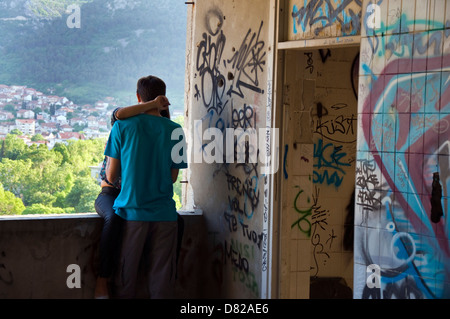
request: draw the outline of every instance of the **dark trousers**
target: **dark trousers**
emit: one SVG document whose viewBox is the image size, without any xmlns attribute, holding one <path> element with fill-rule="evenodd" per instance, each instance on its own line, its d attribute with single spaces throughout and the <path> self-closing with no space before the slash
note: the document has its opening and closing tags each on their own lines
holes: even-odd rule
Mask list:
<svg viewBox="0 0 450 319">
<path fill-rule="evenodd" d="M 106 278 L 111 277 L 114 269 L 120 248 L 121 234 L 124 220 L 122 218 L 115 214 L 113 207 L 114 202 L 118 195 L 120 190 L 110 187 L 103 187 L 95 202 L 95 207 L 96 211 L 104 220 L 99 247 L 99 259 L 100 263 L 98 276 Z"/>
<path fill-rule="evenodd" d="M 149 297 L 155 299 L 161 299 L 174 298 L 174 290 L 176 271 L 176 257 L 178 229 L 178 224 L 176 221 L 170 222 L 154 222 L 132 221 L 125 221 L 121 252 L 118 269 L 115 276 L 114 285 L 116 298 L 135 298 L 137 290 L 139 268 L 142 269 Z"/>
</svg>

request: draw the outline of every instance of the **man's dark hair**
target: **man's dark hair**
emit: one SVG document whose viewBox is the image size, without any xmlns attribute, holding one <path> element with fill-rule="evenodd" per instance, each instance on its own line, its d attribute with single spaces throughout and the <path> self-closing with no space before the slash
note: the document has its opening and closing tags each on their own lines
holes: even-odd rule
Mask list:
<svg viewBox="0 0 450 319">
<path fill-rule="evenodd" d="M 155 76 L 150 75 L 145 77 L 140 78 L 137 83 L 137 92 L 140 96 L 142 101 L 145 102 L 151 101 L 160 95 L 166 95 L 166 86 L 163 80 Z"/>
</svg>

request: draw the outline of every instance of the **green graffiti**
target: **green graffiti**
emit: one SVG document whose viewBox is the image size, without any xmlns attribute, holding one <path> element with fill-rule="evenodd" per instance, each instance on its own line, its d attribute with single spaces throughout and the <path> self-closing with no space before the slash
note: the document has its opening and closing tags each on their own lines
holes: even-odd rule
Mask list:
<svg viewBox="0 0 450 319">
<path fill-rule="evenodd" d="M 311 233 L 311 224 L 309 220 L 308 221 L 308 216 L 311 216 L 313 206 L 305 210 L 302 210 L 297 207 L 297 201 L 299 197 L 304 191 L 300 189 L 296 196 L 294 200 L 294 208 L 299 215 L 300 213 L 300 217 L 291 225 L 291 229 L 297 226 L 300 231 L 304 233 L 309 237 L 310 237 Z M 306 202 L 310 203 L 310 198 L 308 197 Z M 294 187 L 299 188 L 299 185 Z"/>
</svg>

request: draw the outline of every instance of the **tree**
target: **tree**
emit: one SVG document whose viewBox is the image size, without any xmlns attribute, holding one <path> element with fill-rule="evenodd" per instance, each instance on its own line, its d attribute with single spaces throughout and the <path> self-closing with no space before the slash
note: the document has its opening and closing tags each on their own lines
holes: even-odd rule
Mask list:
<svg viewBox="0 0 450 319">
<path fill-rule="evenodd" d="M 40 141 L 45 141 L 45 138 L 41 135 L 43 134 L 36 134 L 32 136 L 31 141 L 37 142 Z"/>
<path fill-rule="evenodd" d="M 73 168 L 73 173 L 78 176 L 90 176 L 90 171 L 89 166 L 96 165 L 103 161 L 103 153 L 105 145 L 105 141 L 98 139 L 94 140 L 87 140 L 69 141 L 67 148 L 69 155 L 69 162 Z"/>
<path fill-rule="evenodd" d="M 55 115 L 56 108 L 54 103 L 53 103 L 51 104 L 50 105 L 49 112 L 51 116 Z"/>
<path fill-rule="evenodd" d="M 35 191 L 37 192 L 27 192 L 26 196 L 23 196 L 27 198 L 26 199 L 27 206 L 31 205 L 40 204 L 47 206 L 52 207 L 54 202 L 56 201 L 56 196 L 53 195 L 47 192 Z"/>
<path fill-rule="evenodd" d="M 98 195 L 100 191 L 100 187 L 94 179 L 89 176 L 87 177 L 83 177 L 76 179 L 74 184 L 72 188 L 66 197 L 66 205 L 75 208 L 75 213 L 95 212 L 94 202 Z"/>
<path fill-rule="evenodd" d="M 98 165 L 103 159 L 103 153 L 105 141 L 103 139 L 71 141 L 67 144 L 57 144 L 51 151 L 44 145 L 34 145 L 28 146 L 14 135 L 9 134 L 2 145 L 2 151 L 7 155 L 0 160 L 0 179 L 5 191 L 11 192 L 13 196 L 17 197 L 27 208 L 33 206 L 32 212 L 41 211 L 45 208 L 49 211 L 56 211 L 52 208 L 59 208 L 66 212 L 95 212 L 94 202 L 100 190 L 98 183 L 91 177 L 89 166 Z"/>
<path fill-rule="evenodd" d="M 88 126 L 84 124 L 85 125 L 77 123 L 76 123 L 71 127 L 73 128 L 73 132 L 81 132 Z"/>
<path fill-rule="evenodd" d="M 64 180 L 65 186 L 64 190 L 60 191 L 55 194 L 56 199 L 53 205 L 55 207 L 68 208 L 66 201 L 66 198 L 68 194 L 71 190 L 74 184 L 75 179 L 72 173 L 72 172 L 69 171 L 66 176 Z"/>
<path fill-rule="evenodd" d="M 17 197 L 21 196 L 24 187 L 27 183 L 27 178 L 31 170 L 32 162 L 29 160 L 12 160 L 4 157 L 0 163 L 0 181 L 3 185 L 4 189 L 9 191 L 13 193 Z"/>
<path fill-rule="evenodd" d="M 3 110 L 6 111 L 14 113 L 15 111 L 15 106 L 11 104 L 8 104 L 4 106 Z"/>
<path fill-rule="evenodd" d="M 32 205 L 27 207 L 23 210 L 22 215 L 37 214 L 62 214 L 67 212 L 63 209 L 58 207 L 51 207 L 41 204 L 34 204 Z"/>
<path fill-rule="evenodd" d="M 57 152 L 61 154 L 62 156 L 62 162 L 63 164 L 69 162 L 69 159 L 70 155 L 66 145 L 63 143 L 55 143 L 55 144 L 52 150 L 53 152 Z"/>
<path fill-rule="evenodd" d="M 21 135 L 23 133 L 16 129 L 12 131 L 11 132 L 11 133 L 7 135 L 2 146 L 2 154 L 3 158 L 6 158 L 14 160 L 21 156 L 25 151 L 27 146 L 25 142 L 21 139 L 17 137 L 17 132 Z M 13 133 L 13 131 L 17 131 L 16 132 Z"/>
<path fill-rule="evenodd" d="M 17 198 L 13 193 L 4 190 L 2 185 L 0 182 L 0 215 L 17 215 L 22 213 L 25 209 L 25 207 L 23 203 L 20 198 Z"/>
<path fill-rule="evenodd" d="M 23 135 L 23 132 L 18 129 L 14 129 L 12 130 L 11 130 L 9 134 L 14 135 Z"/>
</svg>

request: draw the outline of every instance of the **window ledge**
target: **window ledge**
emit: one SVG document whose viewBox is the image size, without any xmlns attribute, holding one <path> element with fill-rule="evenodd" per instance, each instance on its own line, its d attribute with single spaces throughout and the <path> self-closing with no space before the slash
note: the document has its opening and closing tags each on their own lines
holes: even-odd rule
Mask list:
<svg viewBox="0 0 450 319">
<path fill-rule="evenodd" d="M 0 215 L 0 222 L 4 221 L 21 220 L 34 220 L 57 219 L 72 219 L 95 218 L 101 218 L 97 213 L 72 213 L 70 214 L 41 214 L 19 215 Z M 200 209 L 195 209 L 191 210 L 178 210 L 178 213 L 183 216 L 194 216 L 203 215 L 202 210 Z"/>
<path fill-rule="evenodd" d="M 96 213 L 72 213 L 70 214 L 40 214 L 18 215 L 4 215 L 0 216 L 0 222 L 2 221 L 21 220 L 33 220 L 56 219 L 67 219 L 90 218 L 100 218 L 100 216 Z"/>
</svg>

